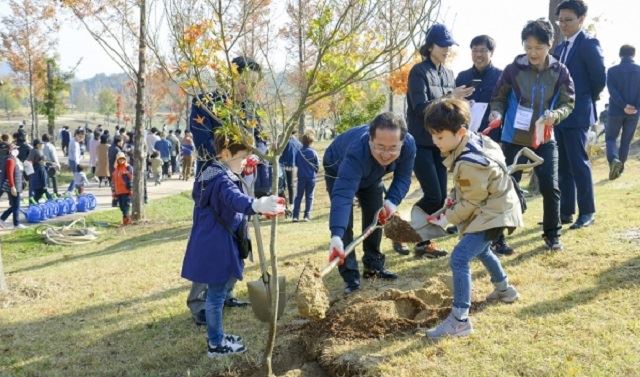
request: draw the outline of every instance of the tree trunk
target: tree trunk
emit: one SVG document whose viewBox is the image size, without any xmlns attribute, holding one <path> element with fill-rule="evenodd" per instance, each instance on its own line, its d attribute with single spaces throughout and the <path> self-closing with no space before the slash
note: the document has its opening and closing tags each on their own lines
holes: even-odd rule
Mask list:
<svg viewBox="0 0 640 377">
<path fill-rule="evenodd" d="M 53 61 L 49 59 L 47 62 L 47 83 L 48 91 L 47 96 L 48 106 L 47 119 L 48 117 L 47 131 L 49 135 L 53 136 L 55 132 L 55 116 L 56 108 L 54 87 L 54 82 Z"/>
<path fill-rule="evenodd" d="M 272 367 L 272 358 L 277 332 L 277 319 L 279 303 L 279 274 L 278 270 L 276 249 L 277 231 L 277 217 L 273 217 L 271 225 L 270 244 L 271 278 L 270 276 L 271 300 L 271 311 L 272 317 L 269 326 L 269 331 L 264 358 L 264 367 L 268 377 L 275 376 Z M 272 192 L 278 193 L 279 178 L 278 180 L 279 172 L 278 156 L 274 156 L 271 162 L 273 169 L 273 173 Z M 277 151 L 279 146 L 275 146 Z M 285 129 L 285 133 L 288 131 Z"/>
<path fill-rule="evenodd" d="M 132 216 L 133 220 L 138 221 L 144 219 L 144 206 L 146 166 L 146 151 L 144 148 L 144 132 L 143 123 L 144 109 L 143 105 L 145 82 L 145 69 L 146 37 L 145 33 L 146 27 L 146 0 L 140 0 L 140 28 L 139 43 L 138 70 L 136 76 L 136 103 L 135 107 L 136 111 L 135 117 L 134 138 L 135 142 L 134 147 L 134 174 L 132 206 Z"/>
<path fill-rule="evenodd" d="M 4 271 L 3 266 L 2 254 L 1 245 L 0 246 L 0 292 L 4 292 L 8 291 L 8 287 L 6 283 Z"/>
<path fill-rule="evenodd" d="M 303 2 L 300 0 L 298 0 L 298 37 L 299 59 L 299 70 L 301 87 L 300 88 L 301 96 L 305 89 L 302 85 L 306 81 L 303 79 L 304 75 L 304 45 L 302 33 L 303 33 L 302 26 L 302 10 Z M 305 123 L 305 113 L 301 112 L 299 119 L 298 130 L 298 136 L 300 136 L 304 133 Z"/>
<path fill-rule="evenodd" d="M 561 0 L 549 0 L 549 10 L 548 17 L 551 22 L 553 26 L 554 34 L 554 38 L 551 51 L 562 41 L 563 37 L 560 30 L 559 25 L 555 21 L 557 18 L 556 14 L 556 9 L 558 5 L 563 1 Z"/>
</svg>

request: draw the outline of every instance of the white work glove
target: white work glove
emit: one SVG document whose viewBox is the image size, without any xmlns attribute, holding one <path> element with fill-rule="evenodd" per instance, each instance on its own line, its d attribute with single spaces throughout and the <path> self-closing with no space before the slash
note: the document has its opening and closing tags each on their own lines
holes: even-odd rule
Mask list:
<svg viewBox="0 0 640 377">
<path fill-rule="evenodd" d="M 502 119 L 502 115 L 497 111 L 491 111 L 491 112 L 488 118 L 488 121 L 491 122 L 497 119 Z"/>
<path fill-rule="evenodd" d="M 431 215 L 427 217 L 427 222 L 431 224 L 437 225 L 444 229 L 445 229 L 448 224 L 448 220 L 446 215 L 446 211 L 438 216 L 433 216 Z"/>
<path fill-rule="evenodd" d="M 546 126 L 553 126 L 555 123 L 557 119 L 557 115 L 553 112 L 548 110 L 546 112 L 545 110 L 543 117 L 543 121 Z"/>
<path fill-rule="evenodd" d="M 251 206 L 254 212 L 271 216 L 280 214 L 284 213 L 285 209 L 285 199 L 272 195 L 259 198 L 254 200 Z"/>
<path fill-rule="evenodd" d="M 345 256 L 344 246 L 341 238 L 337 236 L 332 236 L 330 243 L 329 258 L 329 262 L 331 262 L 337 258 L 341 259 L 338 264 L 340 265 L 344 264 Z"/>
<path fill-rule="evenodd" d="M 17 190 L 15 186 L 14 186 L 10 188 L 10 192 L 12 196 L 16 197 L 17 195 Z"/>
</svg>

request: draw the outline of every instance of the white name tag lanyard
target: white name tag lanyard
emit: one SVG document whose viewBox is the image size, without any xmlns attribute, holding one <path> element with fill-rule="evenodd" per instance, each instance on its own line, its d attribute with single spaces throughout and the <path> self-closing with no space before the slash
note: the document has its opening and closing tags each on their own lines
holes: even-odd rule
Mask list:
<svg viewBox="0 0 640 377">
<path fill-rule="evenodd" d="M 534 113 L 533 107 L 528 107 L 518 104 L 517 110 L 515 116 L 514 127 L 519 130 L 529 132 Z M 540 104 L 540 115 L 544 110 L 544 106 L 545 90 L 544 86 L 540 86 L 541 97 Z M 531 99 L 531 104 L 533 105 L 535 98 L 536 85 L 532 86 Z"/>
</svg>

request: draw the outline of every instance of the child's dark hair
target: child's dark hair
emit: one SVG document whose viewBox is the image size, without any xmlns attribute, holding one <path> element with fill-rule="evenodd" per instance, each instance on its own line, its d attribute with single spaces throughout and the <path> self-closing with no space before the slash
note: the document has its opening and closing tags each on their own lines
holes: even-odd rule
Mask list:
<svg viewBox="0 0 640 377">
<path fill-rule="evenodd" d="M 455 98 L 442 98 L 432 102 L 426 109 L 424 121 L 426 130 L 430 133 L 439 133 L 445 131 L 449 131 L 456 134 L 462 127 L 466 128 L 470 122 L 470 110 L 467 102 L 463 100 Z"/>
<path fill-rule="evenodd" d="M 4 142 L 9 142 L 10 137 L 9 136 L 9 135 L 5 133 L 0 136 L 0 139 Z"/>
<path fill-rule="evenodd" d="M 228 149 L 232 156 L 243 150 L 249 150 L 250 148 L 239 142 L 233 140 L 228 136 L 224 135 L 221 133 L 216 133 L 214 136 L 214 147 L 217 155 L 219 155 L 224 149 Z"/>
<path fill-rule="evenodd" d="M 76 167 L 76 171 L 79 172 L 85 171 L 84 170 L 84 165 L 78 164 Z"/>
<path fill-rule="evenodd" d="M 585 15 L 588 11 L 588 7 L 583 0 L 565 0 L 558 5 L 556 9 L 556 16 L 558 16 L 561 10 L 565 9 L 566 10 L 570 10 L 575 13 L 577 17 L 581 17 Z"/>
<path fill-rule="evenodd" d="M 521 41 L 524 42 L 530 37 L 534 37 L 541 43 L 551 46 L 553 39 L 554 34 L 553 27 L 550 22 L 543 18 L 541 18 L 534 21 L 528 21 L 521 33 Z"/>
<path fill-rule="evenodd" d="M 153 158 L 157 158 L 159 155 L 158 151 L 154 151 L 152 152 L 150 157 Z"/>
<path fill-rule="evenodd" d="M 301 138 L 301 142 L 303 145 L 303 146 L 307 147 L 314 143 L 315 141 L 315 132 L 313 132 L 312 130 L 304 133 Z"/>
</svg>

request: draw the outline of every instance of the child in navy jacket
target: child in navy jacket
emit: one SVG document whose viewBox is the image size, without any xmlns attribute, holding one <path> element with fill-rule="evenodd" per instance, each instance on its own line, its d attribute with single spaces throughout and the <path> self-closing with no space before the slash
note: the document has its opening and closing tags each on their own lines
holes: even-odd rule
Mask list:
<svg viewBox="0 0 640 377">
<path fill-rule="evenodd" d="M 306 196 L 305 204 L 304 221 L 310 221 L 310 213 L 312 208 L 315 185 L 316 175 L 319 169 L 318 155 L 311 147 L 315 139 L 313 131 L 307 131 L 302 137 L 302 148 L 296 153 L 297 175 L 297 191 L 294 204 L 293 215 L 293 222 L 299 221 L 299 217 L 302 198 Z"/>
<path fill-rule="evenodd" d="M 249 151 L 246 146 L 234 142 L 223 136 L 216 135 L 214 141 L 218 160 L 204 164 L 194 184 L 192 196 L 195 202 L 193 224 L 182 267 L 182 277 L 196 283 L 208 284 L 205 307 L 208 341 L 208 356 L 212 358 L 246 351 L 241 337 L 223 333 L 223 307 L 227 292 L 237 280 L 242 280 L 244 263 L 239 253 L 236 235 L 247 233 L 237 231 L 247 226 L 247 217 L 256 213 L 269 214 L 279 214 L 284 212 L 284 199 L 273 196 L 266 196 L 259 199 L 252 198 L 243 192 L 241 182 L 238 176 Z"/>
</svg>

